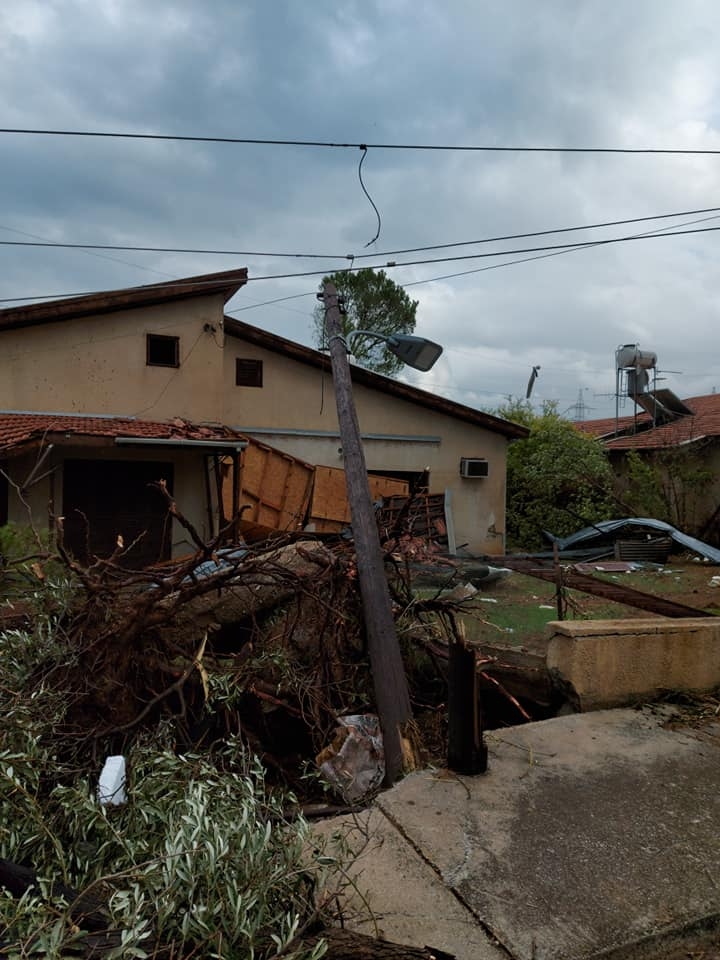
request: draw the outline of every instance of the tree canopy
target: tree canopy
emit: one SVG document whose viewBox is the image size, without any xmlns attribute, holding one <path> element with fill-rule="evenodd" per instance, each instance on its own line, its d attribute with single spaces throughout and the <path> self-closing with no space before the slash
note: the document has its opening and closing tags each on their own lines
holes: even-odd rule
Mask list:
<svg viewBox="0 0 720 960">
<path fill-rule="evenodd" d="M 322 283 L 331 282 L 335 285 L 338 295 L 344 298 L 344 314 L 341 318 L 343 333 L 346 337 L 354 330 L 368 330 L 386 337 L 397 333 L 412 334 L 415 328 L 418 302 L 411 299 L 408 294 L 382 271 L 368 268 L 353 272 L 338 272 L 325 277 Z M 392 375 L 402 367 L 402 362 L 388 351 L 382 342 L 367 338 L 357 337 L 352 340 L 351 351 L 358 363 L 378 373 Z M 314 325 L 315 341 L 319 348 L 325 346 L 324 308 L 321 303 L 316 306 L 314 313 Z"/>
<path fill-rule="evenodd" d="M 509 544 L 515 548 L 532 549 L 542 545 L 542 531 L 546 530 L 558 536 L 565 536 L 584 526 L 614 516 L 613 475 L 606 452 L 600 443 L 580 431 L 569 421 L 560 416 L 554 404 L 546 402 L 541 413 L 535 413 L 528 401 L 512 399 L 495 414 L 529 427 L 529 438 L 512 442 L 508 450 L 506 526 Z"/>
</svg>

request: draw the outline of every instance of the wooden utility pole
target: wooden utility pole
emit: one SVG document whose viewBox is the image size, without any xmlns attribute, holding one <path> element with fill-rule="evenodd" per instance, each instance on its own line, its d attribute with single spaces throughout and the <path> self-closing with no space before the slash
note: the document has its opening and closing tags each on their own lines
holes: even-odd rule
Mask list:
<svg viewBox="0 0 720 960">
<path fill-rule="evenodd" d="M 376 520 L 369 487 L 366 465 L 353 394 L 347 346 L 343 336 L 336 289 L 332 283 L 325 283 L 322 296 L 325 310 L 325 327 L 328 339 L 345 470 L 346 483 L 357 562 L 358 575 L 377 710 L 383 735 L 386 770 L 385 785 L 392 785 L 402 773 L 401 727 L 412 717 L 406 676 L 396 631 Z"/>
</svg>

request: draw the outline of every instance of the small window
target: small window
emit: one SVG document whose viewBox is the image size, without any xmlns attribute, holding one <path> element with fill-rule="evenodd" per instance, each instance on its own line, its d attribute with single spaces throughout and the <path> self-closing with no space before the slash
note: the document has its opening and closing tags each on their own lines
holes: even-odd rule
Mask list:
<svg viewBox="0 0 720 960">
<path fill-rule="evenodd" d="M 146 361 L 147 365 L 171 367 L 179 367 L 179 337 L 151 334 L 147 334 L 147 356 Z"/>
<path fill-rule="evenodd" d="M 250 387 L 263 387 L 263 364 L 261 360 L 242 358 L 236 358 L 236 385 Z"/>
</svg>

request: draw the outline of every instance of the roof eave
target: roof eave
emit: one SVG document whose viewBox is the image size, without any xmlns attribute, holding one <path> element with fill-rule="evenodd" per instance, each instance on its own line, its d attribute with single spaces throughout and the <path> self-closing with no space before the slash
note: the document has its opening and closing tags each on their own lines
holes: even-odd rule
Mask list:
<svg viewBox="0 0 720 960">
<path fill-rule="evenodd" d="M 236 270 L 198 276 L 156 284 L 118 290 L 101 292 L 59 300 L 55 300 L 0 310 L 0 330 L 25 327 L 96 315 L 194 297 L 221 294 L 225 304 L 247 281 L 247 267 Z"/>
<path fill-rule="evenodd" d="M 373 372 L 363 367 L 352 365 L 350 369 L 353 382 L 359 383 L 388 394 L 485 428 L 511 439 L 524 439 L 530 434 L 526 427 L 454 402 Z M 244 340 L 302 363 L 327 371 L 331 369 L 329 356 L 318 351 L 226 316 L 224 324 L 225 333 L 234 338 Z"/>
</svg>

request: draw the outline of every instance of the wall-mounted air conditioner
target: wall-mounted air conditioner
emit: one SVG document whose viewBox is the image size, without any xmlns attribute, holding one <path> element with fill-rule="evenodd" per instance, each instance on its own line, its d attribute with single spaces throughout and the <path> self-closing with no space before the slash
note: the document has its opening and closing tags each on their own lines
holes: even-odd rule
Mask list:
<svg viewBox="0 0 720 960">
<path fill-rule="evenodd" d="M 464 478 L 487 478 L 489 475 L 489 463 L 487 459 L 471 458 L 461 458 L 460 463 L 460 475 Z"/>
</svg>

